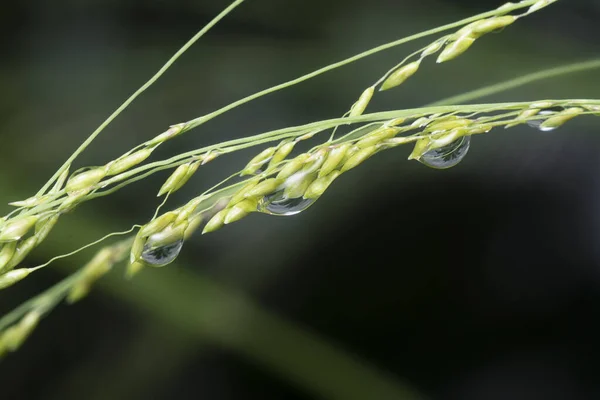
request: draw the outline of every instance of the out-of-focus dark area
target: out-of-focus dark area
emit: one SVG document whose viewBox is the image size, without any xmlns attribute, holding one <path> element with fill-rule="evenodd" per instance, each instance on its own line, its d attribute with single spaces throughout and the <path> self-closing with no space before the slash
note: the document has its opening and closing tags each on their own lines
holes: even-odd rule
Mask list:
<svg viewBox="0 0 600 400">
<path fill-rule="evenodd" d="M 383 152 L 338 180 L 314 206 L 295 217 L 279 217 L 256 214 L 210 235 L 197 235 L 186 244 L 176 264 L 162 269 L 148 269 L 131 282 L 124 279 L 122 268 L 102 280 L 89 297 L 73 306 L 62 305 L 46 317 L 22 349 L 0 361 L 0 399 L 21 399 L 378 399 L 597 399 L 600 395 L 600 329 L 595 319 L 600 307 L 600 119 L 583 116 L 552 132 L 540 132 L 525 126 L 474 137 L 468 157 L 456 167 L 441 172 L 407 160 L 409 147 Z M 159 68 L 189 38 L 223 8 L 229 1 L 160 1 L 58 0 L 4 3 L 0 15 L 0 200 L 3 204 L 32 195 L 102 120 Z M 245 96 L 375 46 L 499 6 L 500 1 L 369 0 L 248 0 L 181 58 L 164 77 L 117 119 L 78 161 L 78 166 L 100 165 L 166 129 L 168 125 L 192 119 Z M 378 94 L 369 107 L 370 111 L 419 107 L 439 99 L 552 66 L 600 56 L 600 2 L 593 0 L 563 0 L 479 42 L 462 57 L 440 66 L 428 58 L 414 77 L 398 89 Z M 428 43 L 426 39 L 387 51 L 232 111 L 162 147 L 155 159 L 223 140 L 342 115 L 365 88 L 406 55 Z M 55 231 L 26 262 L 35 265 L 110 233 L 148 220 L 158 204 L 155 194 L 168 175 L 167 171 L 127 187 L 113 195 L 89 202 L 61 220 Z M 539 82 L 481 100 L 487 102 L 600 97 L 598 70 Z M 0 313 L 5 313 L 75 270 L 94 254 L 92 249 L 65 260 L 0 293 Z M 223 157 L 204 167 L 167 203 L 174 208 L 244 166 L 256 149 Z"/>
</svg>

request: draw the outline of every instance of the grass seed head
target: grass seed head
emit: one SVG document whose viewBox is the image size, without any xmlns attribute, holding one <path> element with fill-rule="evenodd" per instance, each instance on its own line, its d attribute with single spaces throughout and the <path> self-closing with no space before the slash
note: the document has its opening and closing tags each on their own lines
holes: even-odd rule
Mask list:
<svg viewBox="0 0 600 400">
<path fill-rule="evenodd" d="M 363 92 L 356 103 L 352 107 L 349 114 L 349 117 L 356 117 L 362 115 L 367 107 L 374 93 L 374 87 L 370 87 L 363 91 Z"/>
<path fill-rule="evenodd" d="M 341 170 L 342 173 L 354 168 L 362 163 L 372 156 L 377 150 L 377 146 L 372 146 L 370 147 L 362 148 L 354 153 L 344 164 Z"/>
<path fill-rule="evenodd" d="M 39 220 L 39 216 L 32 216 L 18 217 L 18 216 L 13 219 L 6 222 L 0 234 L 0 242 L 7 242 L 14 241 L 18 240 L 30 231 L 38 220 Z"/>
<path fill-rule="evenodd" d="M 283 183 L 282 179 L 273 178 L 269 178 L 259 183 L 251 189 L 247 191 L 244 195 L 245 199 L 252 198 L 258 198 L 272 193 L 276 191 L 279 186 Z"/>
<path fill-rule="evenodd" d="M 242 171 L 240 175 L 243 176 L 249 175 L 253 175 L 266 163 L 272 158 L 277 149 L 274 147 L 269 147 L 257 155 L 252 159 L 250 161 Z"/>
<path fill-rule="evenodd" d="M 7 272 L 0 276 L 0 289 L 4 289 L 11 286 L 25 278 L 30 274 L 31 270 L 26 268 L 21 269 L 17 269 Z"/>
<path fill-rule="evenodd" d="M 174 211 L 170 211 L 158 217 L 142 227 L 139 231 L 139 235 L 143 237 L 147 237 L 154 234 L 162 231 L 177 218 L 178 214 Z"/>
<path fill-rule="evenodd" d="M 471 47 L 475 40 L 474 36 L 468 35 L 463 35 L 456 40 L 447 45 L 444 49 L 440 54 L 436 62 L 441 63 L 452 60 L 462 54 Z"/>
<path fill-rule="evenodd" d="M 565 110 L 545 120 L 540 126 L 541 129 L 554 129 L 561 126 L 565 123 L 579 115 L 585 111 L 581 108 L 573 107 Z"/>
<path fill-rule="evenodd" d="M 10 242 L 3 245 L 0 251 L 0 273 L 3 273 L 9 270 L 7 267 L 8 264 L 12 258 L 16 250 L 17 244 L 16 240 L 15 242 Z"/>
<path fill-rule="evenodd" d="M 283 196 L 288 199 L 293 199 L 302 197 L 310 185 L 317 177 L 317 172 L 312 172 L 301 171 L 289 177 L 285 182 L 284 185 L 285 186 Z"/>
<path fill-rule="evenodd" d="M 204 228 L 202 234 L 204 234 L 212 232 L 217 230 L 224 226 L 224 221 L 227 214 L 230 208 L 226 208 L 216 213 L 208 222 Z"/>
<path fill-rule="evenodd" d="M 224 224 L 229 224 L 238 221 L 243 218 L 247 216 L 249 213 L 257 211 L 257 199 L 246 199 L 229 208 L 223 220 Z"/>
<path fill-rule="evenodd" d="M 344 158 L 347 152 L 351 146 L 348 142 L 340 145 L 333 147 L 329 152 L 325 160 L 318 173 L 318 177 L 320 178 L 328 175 L 338 167 Z"/>
<path fill-rule="evenodd" d="M 97 167 L 89 170 L 78 174 L 70 178 L 67 182 L 66 187 L 67 194 L 88 193 L 95 188 L 93 187 L 100 182 L 107 174 L 107 168 L 103 167 Z"/>
<path fill-rule="evenodd" d="M 320 197 L 327 189 L 331 184 L 342 172 L 334 171 L 329 174 L 318 178 L 312 182 L 304 194 L 303 197 L 307 199 L 316 199 Z"/>
<path fill-rule="evenodd" d="M 286 179 L 295 173 L 302 168 L 311 156 L 311 154 L 307 153 L 302 153 L 291 160 L 285 165 L 277 175 L 277 179 Z"/>
<path fill-rule="evenodd" d="M 32 236 L 27 239 L 19 243 L 18 244 L 15 252 L 9 263 L 7 264 L 6 269 L 12 269 L 19 265 L 25 258 L 38 244 L 36 236 Z"/>
<path fill-rule="evenodd" d="M 116 175 L 128 170 L 133 167 L 141 163 L 147 159 L 152 153 L 153 149 L 151 148 L 145 148 L 123 157 L 122 157 L 107 165 L 108 169 L 107 175 Z"/>
<path fill-rule="evenodd" d="M 290 154 L 294 147 L 296 143 L 294 141 L 290 141 L 288 142 L 282 143 L 274 154 L 269 163 L 269 167 L 276 165 L 282 161 Z"/>
<path fill-rule="evenodd" d="M 393 88 L 402 84 L 409 78 L 416 73 L 419 68 L 421 60 L 417 60 L 401 67 L 396 70 L 389 75 L 385 80 L 381 86 L 380 90 L 383 91 Z"/>
</svg>

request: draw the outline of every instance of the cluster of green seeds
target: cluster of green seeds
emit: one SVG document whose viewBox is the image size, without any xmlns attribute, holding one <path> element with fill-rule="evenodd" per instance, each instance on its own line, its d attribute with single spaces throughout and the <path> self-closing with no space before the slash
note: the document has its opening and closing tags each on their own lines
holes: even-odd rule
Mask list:
<svg viewBox="0 0 600 400">
<path fill-rule="evenodd" d="M 183 242 L 198 230 L 208 233 L 241 219 L 254 211 L 283 216 L 271 208 L 272 204 L 291 202 L 307 207 L 319 198 L 339 176 L 359 165 L 379 151 L 410 143 L 415 145 L 408 158 L 418 160 L 429 152 L 448 146 L 462 138 L 487 132 L 496 127 L 509 128 L 516 125 L 535 122 L 541 130 L 555 129 L 576 116 L 588 114 L 600 115 L 599 103 L 572 100 L 529 103 L 512 106 L 500 105 L 467 113 L 468 106 L 451 111 L 444 110 L 410 114 L 401 113 L 390 119 L 382 116 L 369 119 L 364 113 L 377 89 L 383 91 L 399 86 L 416 73 L 424 59 L 438 53 L 437 62 L 442 63 L 458 57 L 470 48 L 476 40 L 552 3 L 557 0 L 525 1 L 518 4 L 508 3 L 483 18 L 474 19 L 454 33 L 441 37 L 407 57 L 364 91 L 346 115 L 334 125 L 315 123 L 300 127 L 222 143 L 205 151 L 200 149 L 157 164 L 157 169 L 137 167 L 145 161 L 160 144 L 232 108 L 259 96 L 251 96 L 206 116 L 177 125 L 103 166 L 82 169 L 69 176 L 68 166 L 58 172 L 53 187 L 25 200 L 12 203 L 17 209 L 0 220 L 0 290 L 23 279 L 38 268 L 16 268 L 30 252 L 46 238 L 62 214 L 95 196 L 98 190 L 119 182 L 131 182 L 149 175 L 158 170 L 172 167 L 176 168 L 158 191 L 158 196 L 169 195 L 184 186 L 200 166 L 223 154 L 267 142 L 280 142 L 275 146 L 265 149 L 252 159 L 239 174 L 246 179 L 221 190 L 210 190 L 174 210 L 162 214 L 140 228 L 135 237 L 100 250 L 92 260 L 64 285 L 42 296 L 22 313 L 0 320 L 0 354 L 17 349 L 35 327 L 41 317 L 60 300 L 76 301 L 87 295 L 93 283 L 129 254 L 129 266 L 127 272 L 131 276 L 147 265 L 158 266 L 166 265 L 176 257 Z M 370 122 L 337 140 L 333 138 L 307 152 L 290 157 L 297 143 L 332 128 L 360 122 Z M 166 261 L 156 262 L 147 256 L 168 248 Z M 510 11 L 529 6 L 523 15 L 507 15 Z M 285 84 L 263 94 L 289 86 Z"/>
</svg>

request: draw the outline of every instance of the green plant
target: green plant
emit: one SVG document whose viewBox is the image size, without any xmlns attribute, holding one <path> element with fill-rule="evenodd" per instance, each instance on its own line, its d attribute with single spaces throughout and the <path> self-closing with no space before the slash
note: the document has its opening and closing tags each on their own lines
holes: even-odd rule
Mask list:
<svg viewBox="0 0 600 400">
<path fill-rule="evenodd" d="M 276 215 L 289 215 L 298 213 L 314 203 L 340 175 L 356 167 L 378 152 L 409 143 L 415 144 L 410 157 L 438 169 L 453 166 L 465 156 L 472 135 L 486 133 L 497 127 L 510 127 L 525 123 L 533 124 L 544 130 L 554 129 L 578 115 L 600 115 L 600 100 L 574 99 L 468 105 L 457 104 L 555 74 L 600 67 L 600 62 L 594 61 L 555 69 L 467 94 L 425 107 L 364 114 L 375 91 L 395 88 L 416 73 L 424 60 L 437 54 L 437 63 L 447 62 L 467 51 L 478 39 L 550 4 L 556 0 L 530 0 L 515 4 L 509 3 L 495 10 L 430 30 L 380 46 L 290 81 L 247 97 L 201 117 L 177 124 L 102 166 L 82 168 L 70 174 L 71 166 L 81 152 L 140 94 L 151 85 L 196 41 L 222 18 L 244 1 L 237 0 L 197 34 L 168 61 L 163 68 L 122 105 L 80 146 L 35 195 L 28 199 L 11 204 L 17 208 L 0 220 L 0 289 L 11 286 L 54 261 L 100 243 L 110 237 L 126 235 L 137 230 L 136 235 L 102 248 L 88 264 L 67 279 L 0 319 L 0 353 L 16 350 L 42 317 L 63 300 L 77 301 L 87 294 L 94 282 L 118 263 L 129 259 L 127 272 L 130 277 L 147 266 L 164 266 L 174 260 L 186 239 L 198 230 L 208 233 L 241 219 L 253 211 Z M 276 130 L 191 150 L 165 160 L 144 163 L 157 147 L 241 105 L 381 51 L 424 37 L 440 34 L 451 31 L 411 54 L 366 88 L 344 116 Z M 30 268 L 19 267 L 26 256 L 46 238 L 63 213 L 71 211 L 81 203 L 114 193 L 128 185 L 164 169 L 175 169 L 157 193 L 165 198 L 150 221 L 123 232 L 112 233 L 71 253 L 53 258 L 45 264 Z M 201 165 L 232 152 L 261 145 L 269 145 L 237 173 L 225 179 L 180 207 L 161 214 L 169 195 L 182 187 Z M 290 156 L 300 142 L 319 139 L 318 134 L 326 135 L 308 151 Z M 356 127 L 342 134 L 336 134 L 347 127 Z"/>
</svg>

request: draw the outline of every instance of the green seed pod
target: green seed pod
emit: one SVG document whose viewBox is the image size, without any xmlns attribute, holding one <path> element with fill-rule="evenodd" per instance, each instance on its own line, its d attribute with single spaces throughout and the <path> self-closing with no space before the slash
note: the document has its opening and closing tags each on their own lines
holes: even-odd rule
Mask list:
<svg viewBox="0 0 600 400">
<path fill-rule="evenodd" d="M 6 265 L 6 269 L 11 270 L 22 262 L 25 258 L 37 245 L 37 237 L 33 236 L 18 244 L 15 252 L 9 263 Z"/>
<path fill-rule="evenodd" d="M 317 172 L 325 162 L 327 154 L 329 153 L 329 147 L 324 147 L 311 154 L 311 155 L 307 160 L 304 166 L 300 171 L 306 173 L 310 173 Z"/>
<path fill-rule="evenodd" d="M 229 209 L 224 219 L 224 224 L 229 224 L 237 221 L 243 218 L 249 214 L 249 213 L 257 211 L 257 200 L 246 199 L 238 203 Z"/>
<path fill-rule="evenodd" d="M 104 166 L 99 168 L 95 168 L 76 175 L 70 178 L 67 182 L 66 186 L 66 190 L 68 194 L 80 193 L 89 193 L 94 187 L 97 184 L 107 175 L 106 169 Z"/>
<path fill-rule="evenodd" d="M 403 83 L 414 74 L 416 73 L 419 68 L 421 60 L 417 60 L 399 68 L 390 74 L 385 80 L 381 86 L 380 90 L 383 91 L 393 88 L 402 84 Z"/>
<path fill-rule="evenodd" d="M 474 35 L 483 35 L 505 27 L 511 24 L 516 21 L 517 17 L 512 15 L 506 15 L 504 16 L 496 17 L 482 20 L 475 22 L 472 28 Z"/>
<path fill-rule="evenodd" d="M 470 119 L 458 118 L 456 119 L 449 119 L 438 122 L 433 123 L 426 128 L 426 132 L 438 132 L 447 131 L 458 128 L 465 127 L 470 125 L 474 122 Z"/>
<path fill-rule="evenodd" d="M 426 117 L 421 117 L 412 122 L 410 126 L 416 128 L 421 128 L 426 126 L 432 122 L 430 118 Z"/>
<path fill-rule="evenodd" d="M 121 173 L 141 163 L 147 159 L 152 153 L 153 149 L 145 148 L 125 156 L 107 165 L 108 171 L 107 175 L 116 175 Z"/>
<path fill-rule="evenodd" d="M 30 274 L 31 270 L 26 268 L 18 269 L 10 271 L 0 276 L 0 289 L 4 289 L 11 286 L 20 281 L 26 277 Z"/>
<path fill-rule="evenodd" d="M 7 242 L 19 240 L 22 237 L 35 225 L 39 218 L 38 216 L 34 216 L 18 217 L 18 216 L 13 219 L 6 222 L 3 229 L 0 233 L 0 242 Z"/>
<path fill-rule="evenodd" d="M 569 108 L 561 112 L 556 115 L 551 117 L 546 120 L 540 125 L 540 129 L 548 129 L 546 130 L 554 129 L 561 126 L 565 123 L 579 115 L 585 111 L 581 108 L 573 107 L 574 108 Z"/>
<path fill-rule="evenodd" d="M 383 142 L 379 144 L 379 146 L 388 147 L 394 147 L 408 143 L 416 141 L 417 140 L 411 137 L 395 137 L 386 140 Z"/>
<path fill-rule="evenodd" d="M 199 162 L 189 163 L 180 165 L 169 177 L 162 186 L 159 191 L 157 197 L 159 197 L 167 193 L 172 193 L 180 189 L 191 177 L 195 173 L 199 166 Z"/>
<path fill-rule="evenodd" d="M 197 208 L 201 204 L 204 199 L 202 196 L 200 196 L 191 200 L 186 204 L 174 212 L 177 214 L 174 224 L 177 225 L 186 221 L 195 213 Z"/>
<path fill-rule="evenodd" d="M 125 273 L 126 278 L 131 279 L 145 267 L 145 264 L 141 262 L 132 262 L 134 263 L 129 263 L 126 269 L 126 275 Z"/>
<path fill-rule="evenodd" d="M 356 143 L 356 146 L 360 148 L 365 148 L 373 146 L 377 144 L 386 139 L 394 137 L 401 130 L 398 128 L 394 128 L 390 127 L 376 130 L 368 134 L 362 139 Z"/>
<path fill-rule="evenodd" d="M 345 164 L 350 158 L 360 150 L 360 148 L 354 145 L 347 150 L 341 163 L 341 165 Z"/>
<path fill-rule="evenodd" d="M 362 115 L 369 103 L 374 93 L 374 87 L 369 87 L 363 92 L 356 103 L 352 107 L 349 114 L 349 117 L 356 117 Z"/>
<path fill-rule="evenodd" d="M 242 171 L 240 176 L 253 175 L 266 163 L 272 158 L 276 150 L 276 147 L 269 147 L 260 153 L 252 159 L 250 161 Z"/>
<path fill-rule="evenodd" d="M 463 128 L 456 128 L 447 133 L 440 135 L 436 137 L 431 137 L 429 146 L 427 147 L 427 151 L 436 149 L 444 147 L 454 142 L 459 138 L 463 136 L 467 133 L 467 130 Z"/>
<path fill-rule="evenodd" d="M 547 101 L 543 101 L 539 102 L 533 103 L 529 105 L 529 108 L 536 109 L 544 109 L 553 107 L 555 105 L 553 102 Z"/>
<path fill-rule="evenodd" d="M 436 62 L 438 63 L 442 63 L 453 59 L 464 53 L 474 42 L 476 39 L 469 35 L 465 35 L 460 37 L 455 41 L 447 45 L 439 56 Z"/>
<path fill-rule="evenodd" d="M 375 146 L 359 149 L 356 153 L 345 162 L 341 170 L 342 173 L 347 171 L 359 165 L 366 160 L 372 156 L 377 150 Z"/>
<path fill-rule="evenodd" d="M 429 137 L 424 137 L 426 138 L 419 139 L 415 144 L 415 146 L 408 158 L 408 160 L 412 160 L 414 159 L 419 160 L 424 153 L 429 150 L 430 145 L 431 141 Z"/>
<path fill-rule="evenodd" d="M 40 313 L 36 310 L 32 310 L 22 318 L 18 324 L 9 328 L 2 337 L 5 347 L 10 351 L 16 351 L 23 343 L 39 323 Z"/>
<path fill-rule="evenodd" d="M 146 238 L 143 236 L 138 232 L 138 233 L 135 238 L 131 248 L 130 255 L 130 263 L 133 263 L 141 259 L 141 256 L 143 252 L 146 241 Z"/>
<path fill-rule="evenodd" d="M 292 141 L 281 144 L 280 146 L 275 153 L 271 159 L 269 163 L 269 167 L 275 166 L 276 165 L 282 161 L 290 154 L 294 147 L 296 143 Z"/>
<path fill-rule="evenodd" d="M 187 240 L 199 228 L 204 220 L 203 214 L 199 213 L 189 219 L 188 225 L 184 233 L 184 240 Z"/>
<path fill-rule="evenodd" d="M 387 122 L 386 122 L 384 126 L 389 127 L 394 127 L 400 125 L 406 121 L 406 118 L 399 117 L 401 118 L 396 118 Z"/>
<path fill-rule="evenodd" d="M 147 237 L 156 233 L 158 233 L 165 229 L 165 228 L 178 217 L 177 212 L 171 211 L 160 216 L 143 226 L 139 231 L 139 235 L 143 237 Z"/>
<path fill-rule="evenodd" d="M 311 156 L 311 154 L 307 153 L 302 153 L 291 160 L 283 167 L 276 177 L 278 179 L 286 179 L 299 170 L 300 170 Z"/>
<path fill-rule="evenodd" d="M 49 197 L 50 196 L 44 195 L 42 196 L 36 197 L 36 196 L 28 198 L 29 199 L 9 203 L 9 205 L 17 207 L 30 208 L 38 205 L 41 204 L 46 201 Z"/>
<path fill-rule="evenodd" d="M 276 191 L 283 181 L 284 180 L 274 178 L 270 178 L 261 182 L 246 192 L 244 196 L 246 199 L 251 198 L 255 198 L 262 197 L 266 195 L 270 194 Z"/>
<path fill-rule="evenodd" d="M 526 120 L 538 114 L 541 110 L 538 108 L 529 108 L 519 113 L 515 119 L 515 122 L 507 124 L 505 127 L 507 129 L 518 125 L 525 122 L 527 122 L 522 120 Z"/>
<path fill-rule="evenodd" d="M 34 234 L 38 244 L 45 240 L 48 235 L 56 224 L 59 218 L 59 214 L 55 214 L 44 218 L 38 221 L 35 226 L 35 232 Z"/>
<path fill-rule="evenodd" d="M 493 129 L 493 125 L 484 123 L 484 124 L 475 125 L 475 126 L 467 128 L 467 134 L 470 135 L 477 134 L 486 133 L 492 130 Z"/>
<path fill-rule="evenodd" d="M 315 135 L 323 130 L 319 129 L 318 129 L 309 132 L 303 135 L 296 138 L 296 141 L 302 141 L 310 139 Z"/>
<path fill-rule="evenodd" d="M 349 143 L 345 143 L 331 149 L 325 160 L 318 173 L 318 177 L 320 178 L 330 174 L 334 170 L 338 167 L 344 158 L 347 152 L 351 146 Z"/>
<path fill-rule="evenodd" d="M 234 194 L 228 203 L 227 207 L 230 207 L 241 201 L 245 199 L 245 194 L 252 189 L 260 182 L 260 178 L 254 178 L 256 179 L 252 179 L 245 185 Z"/>
<path fill-rule="evenodd" d="M 172 139 L 182 133 L 185 127 L 186 123 L 182 123 L 173 125 L 166 131 L 157 136 L 146 144 L 151 147 L 152 147 L 163 143 L 168 140 Z"/>
<path fill-rule="evenodd" d="M 16 250 L 17 244 L 16 240 L 15 242 L 10 242 L 3 245 L 2 250 L 0 250 L 0 273 L 5 273 L 8 269 L 6 267 L 12 258 Z"/>
<path fill-rule="evenodd" d="M 211 150 L 206 154 L 203 157 L 202 155 L 202 160 L 201 165 L 204 165 L 212 161 L 218 157 L 221 153 L 218 151 Z"/>
<path fill-rule="evenodd" d="M 421 58 L 424 58 L 433 54 L 437 52 L 442 48 L 445 43 L 445 40 L 439 40 L 432 43 L 423 50 L 421 54 Z"/>
<path fill-rule="evenodd" d="M 293 175 L 284 182 L 285 187 L 283 195 L 284 198 L 293 199 L 302 197 L 310 185 L 317 177 L 316 173 L 300 172 Z"/>
<path fill-rule="evenodd" d="M 91 283 L 107 273 L 112 267 L 114 263 L 114 251 L 110 248 L 104 248 L 99 251 L 96 254 L 84 267 L 83 269 L 85 277 L 84 279 L 89 283 Z"/>
<path fill-rule="evenodd" d="M 72 304 L 80 300 L 88 295 L 91 289 L 90 283 L 84 280 L 76 283 L 71 289 L 68 294 L 66 299 L 67 303 Z"/>
<path fill-rule="evenodd" d="M 222 210 L 217 213 L 209 220 L 204 229 L 202 233 L 203 234 L 209 233 L 217 230 L 224 226 L 224 220 L 229 210 L 228 208 Z"/>
<path fill-rule="evenodd" d="M 153 247 L 160 247 L 168 245 L 176 242 L 183 239 L 187 226 L 187 222 L 182 223 L 182 224 L 175 226 L 172 225 L 168 226 L 163 230 L 148 237 L 147 244 Z"/>
<path fill-rule="evenodd" d="M 338 171 L 334 171 L 328 175 L 320 177 L 313 182 L 311 184 L 305 192 L 303 197 L 306 199 L 316 199 L 322 195 L 336 178 L 342 173 Z"/>
</svg>

